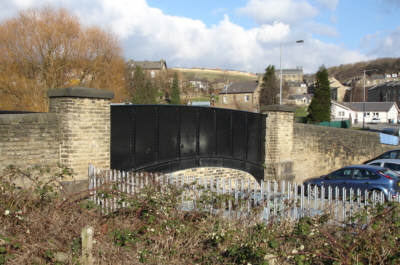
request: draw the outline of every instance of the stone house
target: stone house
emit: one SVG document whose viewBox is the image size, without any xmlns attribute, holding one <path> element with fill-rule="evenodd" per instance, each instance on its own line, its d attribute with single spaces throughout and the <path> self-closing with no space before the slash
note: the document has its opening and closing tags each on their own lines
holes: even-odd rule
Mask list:
<svg viewBox="0 0 400 265">
<path fill-rule="evenodd" d="M 331 93 L 331 100 L 338 102 L 344 102 L 346 97 L 346 95 L 351 89 L 351 87 L 343 84 L 334 77 L 332 76 L 328 77 Z M 309 84 L 308 89 L 308 93 L 310 94 L 314 94 L 315 86 L 315 81 L 311 84 Z"/>
<path fill-rule="evenodd" d="M 368 98 L 367 96 L 368 101 L 375 102 L 391 102 L 393 101 L 400 105 L 400 81 L 391 81 L 393 82 L 388 82 L 368 88 Z"/>
<path fill-rule="evenodd" d="M 196 91 L 207 91 L 209 87 L 208 82 L 204 80 L 190 80 L 188 81 L 191 87 Z"/>
<path fill-rule="evenodd" d="M 169 86 L 168 74 L 168 70 L 167 66 L 166 61 L 161 59 L 160 61 L 140 61 L 128 60 L 126 64 L 125 74 L 126 82 L 128 89 L 132 91 L 134 88 L 134 73 L 136 68 L 139 67 L 141 68 L 147 77 L 161 92 L 162 90 L 162 95 L 160 95 L 160 100 L 167 100 L 168 96 L 167 91 Z"/>
<path fill-rule="evenodd" d="M 351 90 L 351 87 L 343 85 L 343 84 L 334 77 L 329 77 L 330 86 L 331 94 L 331 99 L 338 102 L 344 102 L 345 96 L 347 91 Z"/>
<path fill-rule="evenodd" d="M 253 80 L 255 81 L 245 81 L 235 82 L 228 85 L 219 93 L 219 105 L 222 107 L 258 112 L 259 108 L 259 98 L 261 82 Z"/>
<path fill-rule="evenodd" d="M 395 102 L 341 102 L 331 101 L 331 120 L 351 120 L 352 124 L 363 123 L 372 123 L 370 122 L 379 123 L 398 123 L 399 109 Z"/>
<path fill-rule="evenodd" d="M 311 103 L 312 97 L 310 94 L 303 94 L 301 95 L 297 94 L 293 94 L 288 96 L 288 100 L 286 102 L 287 104 L 291 104 L 301 106 L 307 106 Z"/>
<path fill-rule="evenodd" d="M 298 67 L 294 69 L 282 69 L 282 81 L 285 82 L 298 82 L 303 83 L 303 69 L 300 67 Z M 276 68 L 275 73 L 277 76 L 277 77 L 279 81 L 280 71 L 280 70 Z"/>
<path fill-rule="evenodd" d="M 307 85 L 303 82 L 299 82 L 287 81 L 289 82 L 285 82 L 285 83 L 288 88 L 288 94 L 295 95 L 300 95 L 307 94 Z"/>
<path fill-rule="evenodd" d="M 148 73 L 151 78 L 154 78 L 159 75 L 167 72 L 167 66 L 166 61 L 161 59 L 160 61 L 137 61 L 129 60 L 127 63 L 127 67 L 131 77 L 133 78 L 135 68 L 139 66 L 146 73 Z"/>
</svg>

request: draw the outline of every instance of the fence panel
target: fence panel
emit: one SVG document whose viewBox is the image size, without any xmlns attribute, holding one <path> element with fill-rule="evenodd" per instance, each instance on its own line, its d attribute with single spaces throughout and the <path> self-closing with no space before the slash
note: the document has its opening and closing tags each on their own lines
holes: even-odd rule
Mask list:
<svg viewBox="0 0 400 265">
<path fill-rule="evenodd" d="M 90 166 L 88 171 L 89 177 L 89 189 L 91 193 L 91 200 L 101 208 L 102 213 L 108 214 L 125 207 L 129 207 L 129 202 L 125 198 L 139 193 L 148 187 L 156 188 L 161 193 L 167 190 L 169 186 L 181 190 L 178 208 L 187 211 L 195 210 L 202 211 L 207 211 L 231 218 L 243 218 L 257 213 L 260 219 L 266 222 L 284 220 L 295 220 L 307 216 L 313 217 L 324 214 L 329 214 L 331 221 L 342 222 L 353 216 L 359 211 L 367 207 L 384 203 L 386 199 L 384 193 L 375 191 L 370 192 L 350 189 L 348 193 L 344 187 L 340 191 L 338 187 L 319 187 L 288 182 L 262 181 L 260 185 L 256 181 L 219 177 L 178 177 L 170 175 L 126 172 L 114 170 L 101 170 Z M 400 202 L 399 193 L 393 196 L 389 192 L 387 200 Z"/>
</svg>

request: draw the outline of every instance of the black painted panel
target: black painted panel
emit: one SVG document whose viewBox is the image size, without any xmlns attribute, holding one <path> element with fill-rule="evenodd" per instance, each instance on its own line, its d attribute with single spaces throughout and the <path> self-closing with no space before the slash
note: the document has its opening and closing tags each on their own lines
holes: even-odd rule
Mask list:
<svg viewBox="0 0 400 265">
<path fill-rule="evenodd" d="M 112 105 L 111 110 L 111 167 L 115 169 L 128 169 L 144 171 L 153 171 L 170 172 L 182 169 L 203 166 L 219 166 L 238 169 L 248 172 L 259 179 L 263 178 L 265 121 L 265 116 L 260 114 L 247 112 L 224 109 L 186 106 L 160 105 Z"/>
<path fill-rule="evenodd" d="M 216 113 L 217 136 L 217 156 L 233 157 L 232 156 L 232 138 L 231 123 L 231 119 L 232 111 L 228 110 L 220 109 L 218 109 Z"/>
<path fill-rule="evenodd" d="M 258 116 L 252 115 L 247 115 L 247 137 L 248 141 L 247 150 L 248 157 L 247 155 L 247 160 L 255 163 L 261 160 L 261 148 L 260 148 L 262 143 L 260 137 L 260 131 L 262 131 L 262 123 Z"/>
<path fill-rule="evenodd" d="M 130 118 L 131 116 L 131 107 L 125 107 L 121 106 L 118 108 L 111 108 L 111 126 L 112 130 L 111 137 L 111 164 L 112 168 L 123 169 L 128 169 L 132 168 L 131 153 L 132 155 L 131 144 L 131 134 L 133 125 Z"/>
<path fill-rule="evenodd" d="M 197 114 L 196 109 L 188 108 L 189 109 L 181 108 L 180 111 L 181 118 L 180 131 L 180 147 L 181 157 L 196 156 L 197 136 Z"/>
<path fill-rule="evenodd" d="M 214 156 L 216 153 L 216 128 L 215 113 L 214 109 L 207 108 L 199 112 L 199 152 L 200 156 Z"/>
<path fill-rule="evenodd" d="M 161 106 L 158 108 L 159 126 L 159 133 L 158 137 L 159 141 L 159 161 L 162 161 L 174 159 L 179 156 L 179 118 L 178 114 L 179 108 L 175 108 L 166 106 Z"/>
<path fill-rule="evenodd" d="M 156 161 L 156 137 L 157 133 L 156 128 L 157 124 L 156 117 L 156 108 L 149 106 L 144 106 L 140 108 L 135 108 L 135 116 L 134 116 L 136 132 L 135 139 L 135 146 L 136 166 L 151 164 Z"/>
<path fill-rule="evenodd" d="M 246 159 L 246 153 L 247 137 L 246 130 L 247 132 L 246 123 L 246 112 L 232 112 L 233 116 L 232 118 L 233 122 L 232 134 L 233 134 L 232 138 L 233 144 L 233 157 L 237 159 Z"/>
</svg>

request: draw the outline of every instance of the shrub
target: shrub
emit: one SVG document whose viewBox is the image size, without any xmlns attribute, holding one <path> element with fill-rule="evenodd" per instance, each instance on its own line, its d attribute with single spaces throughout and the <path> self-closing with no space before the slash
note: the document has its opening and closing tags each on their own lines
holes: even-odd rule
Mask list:
<svg viewBox="0 0 400 265">
<path fill-rule="evenodd" d="M 95 228 L 93 254 L 97 264 L 190 264 L 364 264 L 400 264 L 400 208 L 398 202 L 368 208 L 345 223 L 336 223 L 328 222 L 328 216 L 305 217 L 297 221 L 285 222 L 261 223 L 256 219 L 248 219 L 230 220 L 217 215 L 212 215 L 199 209 L 191 212 L 178 210 L 180 190 L 170 186 L 163 188 L 163 192 L 155 185 L 133 195 L 126 194 L 123 198 L 125 208 L 105 214 L 84 196 L 79 199 L 65 199 L 60 193 L 57 185 L 49 186 L 51 182 L 38 181 L 30 188 L 17 187 L 11 180 L 20 173 L 31 177 L 37 174 L 33 168 L 28 172 L 11 167 L 1 174 L 0 211 L 0 264 L 57 264 L 58 253 L 65 253 L 69 260 L 62 264 L 78 264 L 81 253 L 80 233 L 82 228 L 89 225 Z M 116 190 L 103 190 L 109 199 L 113 199 Z M 213 200 L 202 198 L 204 202 Z M 61 177 L 56 174 L 55 181 Z"/>
</svg>

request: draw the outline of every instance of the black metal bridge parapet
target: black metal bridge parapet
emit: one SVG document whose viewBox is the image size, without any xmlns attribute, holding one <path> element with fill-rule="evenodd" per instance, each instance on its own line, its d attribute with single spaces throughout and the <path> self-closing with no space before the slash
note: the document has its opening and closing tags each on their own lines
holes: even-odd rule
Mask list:
<svg viewBox="0 0 400 265">
<path fill-rule="evenodd" d="M 140 105 L 112 104 L 111 109 L 111 169 L 159 172 L 171 172 L 183 169 L 198 167 L 225 167 L 243 170 L 253 175 L 258 181 L 264 178 L 265 137 L 266 127 L 264 114 L 226 109 L 177 105 Z"/>
</svg>

